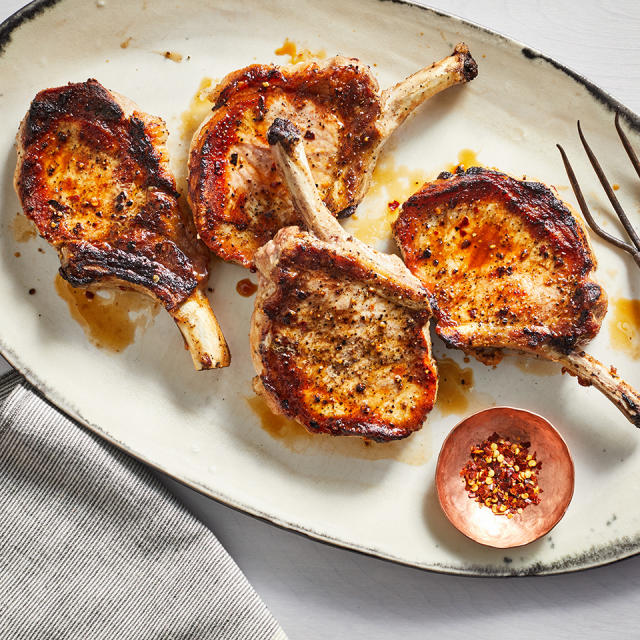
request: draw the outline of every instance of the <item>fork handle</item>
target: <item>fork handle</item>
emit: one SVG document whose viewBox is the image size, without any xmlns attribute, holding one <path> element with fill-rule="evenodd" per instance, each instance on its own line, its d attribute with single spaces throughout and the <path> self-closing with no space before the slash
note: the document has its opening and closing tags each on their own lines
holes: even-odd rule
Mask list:
<svg viewBox="0 0 640 640">
<path fill-rule="evenodd" d="M 606 396 L 625 416 L 635 426 L 640 428 L 640 394 L 618 375 L 614 367 L 607 367 L 593 357 L 583 351 L 565 354 L 552 350 L 548 350 L 547 354 L 549 358 L 559 363 L 571 374 L 577 377 L 580 383 L 586 386 L 594 386 Z"/>
</svg>

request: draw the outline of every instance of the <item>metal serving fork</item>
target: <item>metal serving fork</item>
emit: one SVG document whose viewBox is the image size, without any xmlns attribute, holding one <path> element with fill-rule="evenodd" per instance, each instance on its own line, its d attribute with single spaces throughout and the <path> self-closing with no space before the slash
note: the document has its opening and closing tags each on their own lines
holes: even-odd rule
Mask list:
<svg viewBox="0 0 640 640">
<path fill-rule="evenodd" d="M 601 228 L 593 217 L 587 205 L 573 170 L 565 152 L 561 145 L 557 144 L 562 157 L 569 180 L 584 217 L 592 230 L 606 241 L 625 251 L 631 255 L 636 263 L 640 268 L 640 238 L 620 204 L 599 163 L 587 142 L 578 120 L 577 125 L 580 139 L 590 161 L 608 198 L 630 239 L 631 243 L 622 240 L 610 234 Z M 625 150 L 639 177 L 640 177 L 640 162 L 619 122 L 619 112 L 616 112 L 615 121 L 615 126 Z"/>
</svg>

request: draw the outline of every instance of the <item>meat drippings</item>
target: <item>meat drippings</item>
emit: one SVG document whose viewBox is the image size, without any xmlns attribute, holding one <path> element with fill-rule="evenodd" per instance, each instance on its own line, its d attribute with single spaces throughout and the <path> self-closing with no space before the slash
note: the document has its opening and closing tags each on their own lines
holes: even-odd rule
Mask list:
<svg viewBox="0 0 640 640">
<path fill-rule="evenodd" d="M 460 414 L 467 410 L 469 402 L 466 394 L 472 390 L 474 382 L 473 377 L 473 370 L 469 367 L 462 367 L 452 359 L 445 356 L 437 358 L 439 382 L 436 405 L 440 410 L 443 415 L 454 414 Z"/>
<path fill-rule="evenodd" d="M 29 241 L 31 239 L 36 237 L 37 231 L 35 226 L 25 215 L 18 213 L 12 221 L 12 230 L 15 241 L 22 243 Z"/>
<path fill-rule="evenodd" d="M 415 466 L 424 465 L 432 456 L 432 449 L 426 428 L 405 440 L 383 443 L 374 442 L 355 437 L 336 437 L 324 434 L 312 434 L 298 423 L 281 415 L 273 414 L 263 399 L 257 396 L 247 398 L 247 403 L 258 419 L 261 428 L 273 438 L 281 443 L 294 453 L 320 453 L 367 460 L 382 460 L 389 459 Z"/>
<path fill-rule="evenodd" d="M 305 62 L 316 59 L 322 59 L 326 57 L 326 53 L 325 50 L 320 50 L 313 52 L 311 50 L 304 48 L 298 48 L 298 45 L 293 41 L 288 38 L 287 37 L 279 48 L 275 49 L 274 53 L 279 56 L 289 56 L 290 64 L 296 64 L 301 62 Z"/>
<path fill-rule="evenodd" d="M 612 311 L 611 318 L 609 322 L 609 329 L 611 344 L 614 349 L 626 352 L 633 359 L 640 359 L 640 299 L 619 298 L 611 303 Z"/>
<path fill-rule="evenodd" d="M 362 206 L 362 214 L 358 211 L 345 222 L 345 229 L 362 241 L 372 245 L 391 236 L 391 225 L 397 216 L 403 203 L 430 178 L 423 170 L 410 168 L 405 165 L 397 165 L 392 156 L 383 156 L 378 162 L 373 172 L 371 185 Z M 460 164 L 465 168 L 479 165 L 476 152 L 470 149 L 462 149 L 458 154 L 458 162 L 447 166 L 447 171 L 454 173 Z"/>
<path fill-rule="evenodd" d="M 257 285 L 247 278 L 246 278 L 239 281 L 236 286 L 236 290 L 238 294 L 244 297 L 249 297 L 256 293 L 257 289 Z"/>
<path fill-rule="evenodd" d="M 462 367 L 454 360 L 447 356 L 436 356 L 438 371 L 438 390 L 435 408 L 439 410 L 442 415 L 462 415 L 470 411 L 495 405 L 495 400 L 487 394 L 474 390 L 474 379 L 472 367 Z"/>
<path fill-rule="evenodd" d="M 94 292 L 72 286 L 58 274 L 55 279 L 55 288 L 57 293 L 67 304 L 72 318 L 81 326 L 90 342 L 97 347 L 114 352 L 121 352 L 134 342 L 137 333 L 147 327 L 158 312 L 160 307 L 150 298 L 134 291 L 115 289 L 111 289 Z"/>
<path fill-rule="evenodd" d="M 195 132 L 211 111 L 212 105 L 209 99 L 215 81 L 210 77 L 203 77 L 187 108 L 180 114 L 180 142 L 178 150 L 174 155 L 172 164 L 179 192 L 183 194 L 187 193 L 187 174 L 186 169 L 188 161 L 188 152 L 192 138 Z M 192 214 L 184 197 L 179 199 L 179 204 L 184 214 L 191 218 Z"/>
<path fill-rule="evenodd" d="M 361 205 L 362 213 L 358 210 L 354 215 L 347 219 L 344 225 L 345 229 L 363 242 L 372 244 L 391 237 L 391 225 L 397 216 L 404 201 L 422 186 L 426 179 L 424 172 L 419 169 L 412 169 L 404 165 L 397 165 L 392 157 L 388 156 L 379 160 L 373 172 L 371 185 L 368 191 L 365 202 Z"/>
<path fill-rule="evenodd" d="M 484 166 L 478 162 L 477 156 L 477 152 L 471 149 L 466 148 L 460 150 L 458 153 L 458 162 L 453 164 L 448 165 L 447 170 L 451 173 L 455 173 L 457 168 L 460 166 L 465 170 L 471 167 L 478 166 Z"/>
<path fill-rule="evenodd" d="M 208 98 L 214 82 L 212 78 L 208 77 L 203 77 L 187 108 L 181 115 L 181 137 L 183 142 L 188 147 L 195 132 L 205 118 L 211 112 L 212 104 Z"/>
<path fill-rule="evenodd" d="M 181 53 L 173 51 L 163 51 L 161 52 L 157 52 L 165 57 L 165 58 L 177 63 L 181 63 L 184 57 Z"/>
</svg>

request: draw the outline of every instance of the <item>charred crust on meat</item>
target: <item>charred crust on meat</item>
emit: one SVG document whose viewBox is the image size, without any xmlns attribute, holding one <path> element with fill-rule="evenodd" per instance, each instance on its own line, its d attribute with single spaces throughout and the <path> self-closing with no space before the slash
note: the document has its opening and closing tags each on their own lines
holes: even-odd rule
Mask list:
<svg viewBox="0 0 640 640">
<path fill-rule="evenodd" d="M 275 285 L 274 290 L 264 289 L 258 307 L 265 318 L 260 324 L 257 351 L 260 355 L 259 375 L 266 393 L 285 415 L 296 419 L 311 432 L 363 437 L 382 442 L 406 437 L 420 428 L 435 399 L 437 380 L 426 327 L 430 315 L 423 305 L 407 306 L 400 298 L 408 292 L 388 282 L 380 286 L 371 270 L 356 257 L 296 230 L 282 229 L 273 241 L 260 250 L 258 266 L 262 276 Z M 343 308 L 334 306 L 328 296 L 351 296 L 351 304 Z M 266 266 L 264 259 L 274 248 L 278 246 L 277 261 Z M 377 371 L 386 380 L 398 378 L 393 386 L 381 383 Z M 390 333 L 384 328 L 389 320 L 397 330 Z M 358 313 L 358 308 L 369 314 L 367 321 Z"/>
<path fill-rule="evenodd" d="M 357 209 L 357 205 L 349 205 L 336 214 L 337 219 L 345 219 L 353 215 Z"/>
<path fill-rule="evenodd" d="M 279 143 L 285 148 L 289 149 L 297 143 L 301 138 L 301 132 L 297 127 L 288 120 L 281 118 L 275 118 L 268 130 L 267 139 L 269 145 L 273 146 Z"/>
<path fill-rule="evenodd" d="M 309 271 L 319 271 L 329 274 L 338 279 L 348 273 L 350 278 L 367 283 L 375 282 L 377 275 L 366 268 L 359 262 L 353 258 L 327 251 L 319 251 L 313 247 L 308 247 L 303 244 L 297 244 L 282 254 L 280 265 L 283 276 L 279 281 L 281 285 L 291 286 L 295 280 L 293 275 L 299 267 Z M 407 290 L 394 282 L 386 282 L 385 287 L 390 294 L 392 293 L 400 298 L 407 295 Z M 427 309 L 417 312 L 424 324 L 430 318 Z M 424 292 L 425 298 L 429 298 L 426 288 Z M 286 269 L 289 264 L 291 271 Z"/>
<path fill-rule="evenodd" d="M 260 122 L 264 120 L 266 111 L 266 104 L 264 95 L 260 95 L 258 98 L 257 103 L 255 107 L 255 111 L 254 122 Z"/>
<path fill-rule="evenodd" d="M 581 336 L 573 334 L 575 335 L 551 335 L 548 339 L 549 344 L 562 353 L 568 354 L 574 351 L 580 337 Z"/>
<path fill-rule="evenodd" d="M 134 110 L 127 116 L 116 96 L 93 79 L 83 82 L 40 91 L 34 99 L 20 129 L 19 138 L 20 155 L 16 175 L 16 187 L 26 215 L 36 224 L 41 235 L 59 250 L 62 265 L 61 274 L 74 286 L 85 286 L 92 282 L 119 280 L 147 290 L 171 310 L 188 297 L 207 273 L 208 258 L 204 246 L 198 242 L 191 220 L 178 206 L 175 181 L 166 167 L 165 150 L 166 128 L 162 120 Z"/>
<path fill-rule="evenodd" d="M 32 102 L 28 114 L 24 131 L 24 146 L 30 145 L 43 134 L 51 130 L 55 123 L 64 118 L 93 118 L 106 123 L 112 123 L 119 122 L 124 116 L 122 109 L 111 97 L 104 87 L 93 78 L 84 83 L 70 84 L 65 87 L 50 89 L 40 92 Z"/>
<path fill-rule="evenodd" d="M 465 82 L 469 82 L 477 77 L 478 73 L 478 67 L 476 61 L 471 55 L 468 48 L 464 43 L 459 43 L 454 49 L 454 54 L 458 54 L 462 56 L 462 74 Z"/>
<path fill-rule="evenodd" d="M 130 152 L 138 164 L 147 170 L 148 182 L 150 186 L 155 186 L 163 190 L 177 198 L 179 194 L 176 190 L 173 181 L 169 179 L 162 173 L 157 153 L 152 144 L 147 134 L 144 122 L 133 114 L 128 120 L 129 130 Z"/>
<path fill-rule="evenodd" d="M 568 248 L 574 248 L 571 243 L 579 242 L 582 276 L 593 267 L 591 256 L 587 250 L 584 232 L 577 224 L 571 212 L 553 193 L 550 189 L 541 183 L 516 180 L 500 172 L 480 167 L 471 167 L 459 175 L 447 176 L 444 180 L 425 185 L 422 189 L 408 199 L 402 207 L 403 211 L 426 206 L 437 200 L 439 204 L 453 207 L 462 202 L 480 201 L 495 198 L 505 203 L 509 209 L 521 215 L 531 227 L 537 230 L 537 235 L 542 236 L 549 230 L 557 232 L 560 236 L 566 232 L 569 236 Z M 394 228 L 401 229 L 403 225 L 402 216 L 394 223 Z"/>
<path fill-rule="evenodd" d="M 189 260 L 176 246 L 172 247 L 174 265 L 180 265 L 184 268 L 170 270 L 160 264 L 153 255 L 144 255 L 149 251 L 144 247 L 134 247 L 129 250 L 106 245 L 98 246 L 85 243 L 68 244 L 65 247 L 63 254 L 70 256 L 70 260 L 64 260 L 60 270 L 62 277 L 75 287 L 90 285 L 115 278 L 152 291 L 168 310 L 172 310 L 191 294 L 199 283 L 188 267 Z"/>
<path fill-rule="evenodd" d="M 621 398 L 632 414 L 633 414 L 631 419 L 632 423 L 636 427 L 640 428 L 640 406 L 630 398 L 628 394 L 624 392 L 621 393 Z"/>
<path fill-rule="evenodd" d="M 366 438 L 378 442 L 386 442 L 406 438 L 419 429 L 423 421 L 424 417 L 407 426 L 399 427 L 390 425 L 382 419 L 375 416 L 369 416 L 370 411 L 364 406 L 360 415 L 338 418 L 329 418 L 317 416 L 306 409 L 306 404 L 300 400 L 295 395 L 288 402 L 284 413 L 289 417 L 298 419 L 311 432 L 329 434 L 335 436 L 353 436 Z M 263 375 L 260 379 L 265 389 L 277 397 L 282 390 L 282 381 L 271 380 L 269 376 Z M 296 377 L 292 383 L 290 392 L 296 395 L 296 387 L 300 380 Z"/>
<path fill-rule="evenodd" d="M 224 86 L 218 87 L 217 97 L 214 107 L 215 110 L 227 105 L 232 97 L 239 92 L 255 86 L 258 90 L 262 89 L 262 93 L 266 93 L 266 89 L 273 83 L 279 85 L 287 81 L 278 66 L 258 65 L 253 65 L 237 71 L 224 78 Z M 263 83 L 268 83 L 266 88 Z"/>
</svg>

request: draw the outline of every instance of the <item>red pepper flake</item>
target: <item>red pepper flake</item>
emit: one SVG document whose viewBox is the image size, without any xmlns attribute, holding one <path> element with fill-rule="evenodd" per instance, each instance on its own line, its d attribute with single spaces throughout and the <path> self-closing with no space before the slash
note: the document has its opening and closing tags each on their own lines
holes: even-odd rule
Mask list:
<svg viewBox="0 0 640 640">
<path fill-rule="evenodd" d="M 399 206 L 400 203 L 396 200 L 393 201 L 388 203 L 388 208 L 392 210 L 396 210 Z"/>
<path fill-rule="evenodd" d="M 542 465 L 536 458 L 536 453 L 529 454 L 530 442 L 513 442 L 495 433 L 480 444 L 471 447 L 471 457 L 460 472 L 470 497 L 480 504 L 490 508 L 495 515 L 505 515 L 511 519 L 515 513 L 522 513 L 527 506 L 540 504 L 542 490 L 538 484 L 538 473 Z"/>
</svg>

